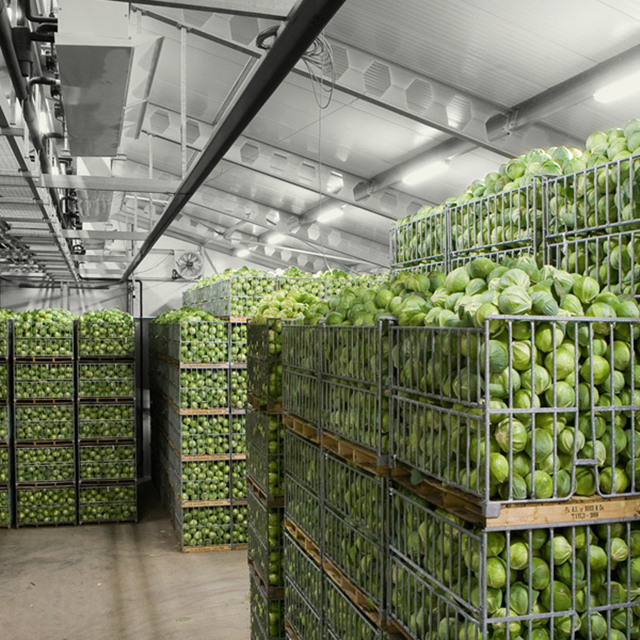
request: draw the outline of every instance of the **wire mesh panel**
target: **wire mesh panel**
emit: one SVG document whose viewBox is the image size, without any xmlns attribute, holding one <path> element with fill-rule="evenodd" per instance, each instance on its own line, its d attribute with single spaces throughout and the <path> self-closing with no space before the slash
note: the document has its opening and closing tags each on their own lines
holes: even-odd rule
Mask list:
<svg viewBox="0 0 640 640">
<path fill-rule="evenodd" d="M 389 405 L 386 395 L 389 366 L 389 323 L 382 320 L 377 327 L 335 326 L 321 326 L 321 367 L 322 375 L 321 424 L 323 429 L 373 450 L 380 456 L 388 455 Z"/>
<path fill-rule="evenodd" d="M 5 444 L 0 446 L 0 484 L 8 484 L 10 480 L 10 458 L 8 446 Z"/>
<path fill-rule="evenodd" d="M 158 369 L 159 387 L 164 394 L 171 399 L 179 409 L 221 409 L 228 410 L 229 406 L 229 370 L 194 368 L 184 368 L 180 369 L 160 360 L 156 362 Z"/>
<path fill-rule="evenodd" d="M 156 339 L 162 346 L 163 354 L 177 362 L 200 364 L 229 363 L 229 346 L 228 323 L 221 321 L 183 321 L 179 323 L 155 323 Z"/>
<path fill-rule="evenodd" d="M 253 563 L 256 570 L 266 585 L 270 587 L 280 587 L 284 586 L 283 566 L 282 562 L 283 556 L 283 508 L 267 508 L 249 491 L 247 501 L 248 529 L 248 554 Z"/>
<path fill-rule="evenodd" d="M 246 322 L 229 322 L 230 334 L 230 361 L 232 364 L 243 363 L 247 363 L 248 348 L 247 339 L 248 326 Z"/>
<path fill-rule="evenodd" d="M 539 179 L 534 179 L 530 185 L 495 194 L 468 202 L 449 206 L 448 213 L 450 219 L 451 257 L 475 251 L 497 251 L 525 246 L 532 248 L 534 256 L 542 239 L 543 203 L 543 189 Z"/>
<path fill-rule="evenodd" d="M 233 413 L 230 418 L 231 422 L 231 450 L 233 454 L 246 454 L 246 415 Z"/>
<path fill-rule="evenodd" d="M 638 519 L 609 523 L 605 522 L 577 526 L 557 525 L 528 528 L 526 523 L 515 529 L 479 530 L 443 510 L 435 510 L 419 499 L 392 491 L 390 536 L 391 558 L 391 616 L 412 632 L 410 614 L 422 610 L 425 628 L 419 630 L 428 634 L 438 629 L 442 619 L 432 597 L 435 591 L 449 611 L 447 626 L 459 628 L 473 621 L 481 633 L 478 637 L 493 638 L 496 631 L 508 625 L 516 636 L 527 637 L 531 629 L 542 629 L 550 637 L 616 637 L 619 630 L 624 638 L 634 637 L 638 602 L 627 586 L 634 583 L 633 572 L 639 550 L 635 544 L 640 526 Z"/>
<path fill-rule="evenodd" d="M 137 506 L 136 485 L 129 486 L 101 486 L 97 487 L 83 486 L 79 487 L 79 523 L 120 522 L 137 520 Z"/>
<path fill-rule="evenodd" d="M 229 387 L 230 393 L 230 410 L 242 410 L 246 409 L 248 397 L 247 394 L 247 369 L 231 369 L 229 373 L 230 379 Z"/>
<path fill-rule="evenodd" d="M 299 483 L 287 473 L 285 477 L 285 502 L 286 518 L 296 525 L 317 544 L 320 544 L 322 539 L 322 531 L 320 499 Z"/>
<path fill-rule="evenodd" d="M 321 491 L 322 469 L 322 456 L 320 446 L 288 430 L 285 430 L 284 439 L 284 465 L 286 473 L 312 493 L 319 496 Z"/>
<path fill-rule="evenodd" d="M 0 401 L 7 401 L 9 394 L 8 369 L 7 365 L 3 363 L 0 363 Z"/>
<path fill-rule="evenodd" d="M 637 494 L 639 476 L 638 441 L 631 428 L 640 407 L 640 397 L 636 389 L 636 349 L 640 328 L 637 319 L 603 319 L 550 316 L 502 316 L 488 319 L 482 329 L 418 328 L 394 328 L 392 356 L 393 439 L 392 450 L 397 459 L 431 477 L 480 497 L 485 505 L 492 503 L 563 500 L 576 496 Z"/>
<path fill-rule="evenodd" d="M 166 411 L 167 416 L 165 425 L 168 430 L 170 439 L 180 451 L 182 456 L 209 455 L 227 454 L 231 453 L 231 418 L 228 414 L 222 415 L 181 415 L 174 411 Z"/>
<path fill-rule="evenodd" d="M 74 353 L 74 322 L 65 321 L 35 322 L 25 314 L 20 318 L 14 319 L 14 356 L 19 357 L 72 357 Z"/>
<path fill-rule="evenodd" d="M 317 374 L 293 370 L 283 369 L 283 409 L 287 412 L 292 414 L 314 425 L 319 424 L 320 418 L 320 386 Z"/>
<path fill-rule="evenodd" d="M 567 237 L 588 235 L 593 236 L 632 230 L 640 228 L 640 212 L 637 189 L 639 181 L 637 155 L 607 162 L 605 157 L 603 163 L 572 174 L 547 179 L 547 237 L 552 243 L 561 240 L 561 236 Z"/>
<path fill-rule="evenodd" d="M 174 512 L 174 524 L 181 539 L 183 549 L 195 547 L 208 547 L 241 545 L 247 542 L 247 506 L 216 506 L 214 507 L 202 507 L 179 509 Z"/>
<path fill-rule="evenodd" d="M 74 482 L 76 478 L 75 451 L 73 446 L 62 445 L 33 447 L 27 446 L 19 446 L 15 448 L 16 460 L 16 483 L 61 482 Z"/>
<path fill-rule="evenodd" d="M 78 398 L 134 398 L 134 365 L 129 363 L 79 363 L 78 368 Z"/>
<path fill-rule="evenodd" d="M 78 404 L 78 436 L 81 440 L 88 439 L 121 438 L 134 438 L 136 434 L 135 412 L 133 403 L 129 404 L 105 404 Z"/>
<path fill-rule="evenodd" d="M 127 314 L 120 313 L 116 314 L 120 320 L 116 321 L 111 321 L 96 314 L 102 314 L 106 312 L 96 312 L 93 316 L 91 312 L 87 312 L 78 323 L 78 352 L 81 357 L 123 357 L 130 358 L 134 356 L 135 350 L 135 328 L 133 318 Z"/>
<path fill-rule="evenodd" d="M 323 634 L 322 616 L 313 609 L 296 586 L 287 579 L 285 582 L 285 617 L 287 622 L 298 636 L 307 640 L 322 640 Z"/>
<path fill-rule="evenodd" d="M 4 315 L 0 321 L 0 358 L 7 358 L 9 355 L 9 336 L 11 331 L 10 326 L 11 321 L 6 319 L 6 318 L 11 316 Z"/>
<path fill-rule="evenodd" d="M 0 527 L 4 528 L 9 526 L 11 522 L 11 516 L 10 499 L 9 490 L 4 488 L 0 488 Z"/>
<path fill-rule="evenodd" d="M 423 260 L 436 261 L 444 261 L 447 253 L 447 229 L 446 214 L 444 210 L 436 211 L 426 207 L 413 216 L 398 223 L 391 231 L 391 263 L 393 268 L 402 268 Z"/>
<path fill-rule="evenodd" d="M 284 540 L 284 569 L 287 580 L 295 586 L 309 604 L 316 614 L 320 614 L 323 607 L 323 570 L 285 531 Z"/>
<path fill-rule="evenodd" d="M 367 533 L 376 539 L 382 539 L 384 531 L 385 513 L 385 480 L 381 477 L 370 474 L 328 453 L 324 453 L 324 502 L 351 524 Z"/>
<path fill-rule="evenodd" d="M 247 414 L 247 435 L 248 441 L 247 474 L 262 492 L 268 501 L 284 495 L 284 426 L 280 415 L 266 414 L 250 410 Z"/>
<path fill-rule="evenodd" d="M 8 444 L 9 440 L 9 407 L 5 404 L 0 404 L 0 444 Z"/>
<path fill-rule="evenodd" d="M 386 550 L 381 541 L 377 541 L 366 535 L 351 524 L 344 518 L 329 508 L 324 508 L 324 548 L 325 556 L 335 564 L 341 572 L 367 595 L 378 609 L 383 608 L 385 557 Z"/>
<path fill-rule="evenodd" d="M 327 637 L 333 640 L 382 640 L 382 630 L 374 625 L 330 579 L 325 577 L 325 622 L 327 630 Z"/>
<path fill-rule="evenodd" d="M 72 399 L 74 395 L 74 385 L 73 364 L 44 363 L 28 364 L 16 363 L 14 367 L 14 391 L 16 399 Z"/>
<path fill-rule="evenodd" d="M 246 460 L 233 460 L 231 464 L 231 497 L 235 500 L 240 500 L 246 498 L 247 494 L 246 469 Z"/>
<path fill-rule="evenodd" d="M 320 327 L 286 323 L 283 327 L 282 334 L 282 362 L 285 369 L 293 369 L 305 371 L 314 374 L 318 372 L 320 365 L 319 351 L 320 345 Z"/>
<path fill-rule="evenodd" d="M 269 640 L 284 640 L 285 635 L 284 624 L 284 599 L 268 599 L 254 578 L 250 576 L 250 609 L 251 637 Z"/>
<path fill-rule="evenodd" d="M 75 424 L 74 407 L 71 403 L 67 405 L 15 405 L 14 410 L 14 421 L 15 437 L 17 441 L 56 440 L 72 440 L 75 436 Z"/>
<path fill-rule="evenodd" d="M 220 460 L 218 461 L 186 462 L 182 463 L 176 461 L 172 470 L 177 479 L 176 488 L 182 488 L 175 492 L 182 496 L 182 502 L 206 502 L 220 500 L 227 500 L 231 498 L 231 488 L 230 484 L 231 460 Z M 180 466 L 180 471 L 176 468 Z"/>
<path fill-rule="evenodd" d="M 17 526 L 52 524 L 76 524 L 76 487 L 27 488 L 19 486 L 16 490 L 16 522 Z"/>
<path fill-rule="evenodd" d="M 106 480 L 134 480 L 136 476 L 136 450 L 135 445 L 119 445 L 103 444 L 99 445 L 80 445 L 79 450 L 79 481 Z"/>
</svg>

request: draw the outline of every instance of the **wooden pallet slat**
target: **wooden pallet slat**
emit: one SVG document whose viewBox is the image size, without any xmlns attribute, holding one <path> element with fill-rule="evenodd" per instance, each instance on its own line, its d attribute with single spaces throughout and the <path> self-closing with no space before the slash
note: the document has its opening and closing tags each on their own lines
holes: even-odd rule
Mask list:
<svg viewBox="0 0 640 640">
<path fill-rule="evenodd" d="M 291 536 L 318 565 L 322 564 L 320 549 L 317 544 L 308 537 L 306 533 L 293 522 L 285 518 L 284 527 Z"/>
<path fill-rule="evenodd" d="M 252 478 L 247 474 L 247 488 L 253 495 L 265 508 L 270 509 L 280 508 L 284 507 L 284 496 L 268 499 L 266 494 Z"/>
<path fill-rule="evenodd" d="M 246 550 L 249 546 L 245 543 L 230 543 L 232 544 L 221 545 L 217 545 L 202 547 L 185 547 L 181 550 L 185 553 L 204 553 L 225 551 L 240 550 Z"/>
</svg>

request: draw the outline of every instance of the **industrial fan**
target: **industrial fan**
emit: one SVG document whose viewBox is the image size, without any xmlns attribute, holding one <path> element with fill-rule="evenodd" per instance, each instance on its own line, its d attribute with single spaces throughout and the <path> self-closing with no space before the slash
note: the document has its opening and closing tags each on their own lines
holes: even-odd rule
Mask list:
<svg viewBox="0 0 640 640">
<path fill-rule="evenodd" d="M 203 269 L 203 263 L 201 254 L 193 252 L 185 252 L 176 257 L 173 270 L 172 277 L 174 280 L 178 279 L 193 280 L 202 275 Z"/>
</svg>

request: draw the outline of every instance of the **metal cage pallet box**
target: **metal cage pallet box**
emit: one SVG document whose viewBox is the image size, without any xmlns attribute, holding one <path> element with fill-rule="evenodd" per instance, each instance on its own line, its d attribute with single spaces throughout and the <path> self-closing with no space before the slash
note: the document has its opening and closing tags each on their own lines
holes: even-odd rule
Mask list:
<svg viewBox="0 0 640 640">
<path fill-rule="evenodd" d="M 83 485 L 78 488 L 78 519 L 80 524 L 120 522 L 137 522 L 137 488 L 136 483 L 127 485 L 105 486 L 97 486 Z"/>
<path fill-rule="evenodd" d="M 10 491 L 8 486 L 0 483 L 0 528 L 8 528 L 11 524 L 11 508 Z"/>
<path fill-rule="evenodd" d="M 265 590 L 276 597 L 284 594 L 280 591 L 284 585 L 283 566 L 283 508 L 269 508 L 263 505 L 260 500 L 249 491 L 247 495 L 248 539 L 248 558 Z"/>
<path fill-rule="evenodd" d="M 283 321 L 278 319 L 268 319 L 263 323 L 259 324 L 253 323 L 248 324 L 248 381 L 249 403 L 256 409 L 271 413 L 279 413 L 282 409 L 282 379 L 281 340 L 276 339 L 277 334 L 281 334 Z"/>
<path fill-rule="evenodd" d="M 313 611 L 318 615 L 322 614 L 323 604 L 323 572 L 322 565 L 306 552 L 304 548 L 286 531 L 284 535 L 284 572 L 287 580 L 295 586 L 309 604 Z"/>
<path fill-rule="evenodd" d="M 75 438 L 75 405 L 69 402 L 65 404 L 45 405 L 13 405 L 14 437 L 17 443 L 28 443 L 35 444 L 39 442 L 73 442 Z"/>
<path fill-rule="evenodd" d="M 111 322 L 100 320 L 95 318 L 89 319 L 83 316 L 78 322 L 78 356 L 80 360 L 88 360 L 100 358 L 120 360 L 118 359 L 133 359 L 135 351 L 135 325 L 132 317 L 123 322 Z"/>
<path fill-rule="evenodd" d="M 288 630 L 304 640 L 321 640 L 324 636 L 322 611 L 316 612 L 309 604 L 304 596 L 292 582 L 287 578 L 285 581 L 285 604 L 284 608 L 285 622 Z"/>
<path fill-rule="evenodd" d="M 284 640 L 285 636 L 284 621 L 284 599 L 271 599 L 264 593 L 255 579 L 250 576 L 250 614 L 251 636 L 252 640 Z"/>
<path fill-rule="evenodd" d="M 16 359 L 36 360 L 45 359 L 71 361 L 75 357 L 74 338 L 74 322 L 64 321 L 38 322 L 23 321 L 16 319 L 12 321 L 13 329 L 13 354 Z"/>
<path fill-rule="evenodd" d="M 77 520 L 77 492 L 75 484 L 55 486 L 40 486 L 34 487 L 20 486 L 16 487 L 16 526 L 67 525 L 75 525 Z"/>
<path fill-rule="evenodd" d="M 73 362 L 67 363 L 14 363 L 14 397 L 15 401 L 30 400 L 64 400 L 69 401 L 75 399 L 74 368 Z"/>
<path fill-rule="evenodd" d="M 284 427 L 281 416 L 276 414 L 268 414 L 251 410 L 247 414 L 247 469 L 248 477 L 255 486 L 265 502 L 269 503 L 281 499 L 284 495 Z"/>
<path fill-rule="evenodd" d="M 113 362 L 79 362 L 78 367 L 78 398 L 82 400 L 86 398 L 100 400 L 110 398 L 133 399 L 135 395 L 135 363 Z"/>
<path fill-rule="evenodd" d="M 124 403 L 112 403 L 107 401 L 97 404 L 79 404 L 77 409 L 78 433 L 79 442 L 88 441 L 102 442 L 100 441 L 135 439 L 136 435 L 135 402 L 131 401 Z"/>
<path fill-rule="evenodd" d="M 97 484 L 130 482 L 136 480 L 136 447 L 134 442 L 127 444 L 80 444 L 78 450 L 78 479 L 80 484 Z"/>
<path fill-rule="evenodd" d="M 410 267 L 423 260 L 437 262 L 444 262 L 447 254 L 447 224 L 445 211 L 428 212 L 424 209 L 409 219 L 398 224 L 391 229 L 391 263 L 393 268 L 400 269 Z"/>
<path fill-rule="evenodd" d="M 285 501 L 286 517 L 288 521 L 292 523 L 316 544 L 320 545 L 322 541 L 322 521 L 321 500 L 287 473 L 285 476 Z"/>
<path fill-rule="evenodd" d="M 631 319 L 604 319 L 545 316 L 501 316 L 488 318 L 481 329 L 392 327 L 392 453 L 396 461 L 442 484 L 443 491 L 462 492 L 478 504 L 485 518 L 499 517 L 501 506 L 534 503 L 567 502 L 576 497 L 599 496 L 603 498 L 637 497 L 640 448 L 631 426 L 640 407 L 635 382 L 639 321 Z M 484 441 L 493 443 L 490 456 L 484 456 Z M 500 341 L 493 338 L 497 328 L 502 331 Z"/>
<path fill-rule="evenodd" d="M 154 333 L 154 339 L 163 345 L 162 355 L 172 361 L 178 363 L 184 364 L 222 365 L 227 366 L 229 362 L 229 330 L 228 323 L 219 320 L 215 321 L 186 321 L 168 324 L 155 323 L 151 326 Z"/>
<path fill-rule="evenodd" d="M 17 486 L 24 485 L 53 486 L 61 484 L 75 483 L 77 478 L 75 448 L 74 444 L 63 444 L 36 446 L 16 444 L 14 448 L 15 462 L 15 480 Z"/>
<path fill-rule="evenodd" d="M 628 585 L 634 585 L 640 548 L 638 544 L 640 523 L 637 517 L 614 521 L 586 520 L 579 524 L 539 525 L 523 522 L 519 526 L 479 528 L 400 490 L 392 489 L 390 497 L 390 576 L 389 609 L 391 618 L 416 640 L 446 630 L 469 637 L 490 640 L 504 636 L 504 629 L 509 628 L 514 637 L 526 637 L 536 628 L 544 637 L 629 638 L 638 637 L 636 618 L 639 605 Z"/>
</svg>

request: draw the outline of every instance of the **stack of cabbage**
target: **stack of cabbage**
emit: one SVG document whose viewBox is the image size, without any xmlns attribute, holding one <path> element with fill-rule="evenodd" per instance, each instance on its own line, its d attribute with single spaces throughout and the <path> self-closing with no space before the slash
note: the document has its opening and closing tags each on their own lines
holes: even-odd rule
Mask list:
<svg viewBox="0 0 640 640">
<path fill-rule="evenodd" d="M 14 355 L 20 357 L 32 356 L 55 357 L 68 357 L 73 356 L 73 324 L 77 316 L 67 311 L 59 309 L 38 309 L 18 314 L 15 319 L 14 324 L 15 339 L 14 346 Z"/>
<path fill-rule="evenodd" d="M 476 639 L 497 640 L 529 638 L 539 640 L 581 638 L 588 640 L 627 640 L 640 638 L 637 590 L 640 583 L 640 525 L 635 521 L 585 526 L 558 525 L 544 528 L 492 531 L 477 529 L 448 512 L 398 491 L 392 491 L 390 615 L 414 637 L 420 639 Z M 486 635 L 481 631 L 486 623 Z"/>
<path fill-rule="evenodd" d="M 78 350 L 80 356 L 105 356 L 132 357 L 134 353 L 134 325 L 132 316 L 117 309 L 90 311 L 82 316 L 79 323 Z"/>
<path fill-rule="evenodd" d="M 8 321 L 12 319 L 16 316 L 16 313 L 7 309 L 0 309 L 0 358 L 5 358 L 9 356 L 8 347 L 8 338 L 9 326 Z"/>
</svg>

